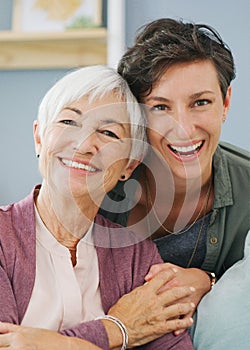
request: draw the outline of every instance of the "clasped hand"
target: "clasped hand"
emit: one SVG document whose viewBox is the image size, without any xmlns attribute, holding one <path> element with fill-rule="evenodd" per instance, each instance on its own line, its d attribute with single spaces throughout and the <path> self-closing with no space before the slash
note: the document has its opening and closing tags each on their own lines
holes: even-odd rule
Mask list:
<svg viewBox="0 0 250 350">
<path fill-rule="evenodd" d="M 109 314 L 119 318 L 125 325 L 128 331 L 129 337 L 129 347 L 139 346 L 156 339 L 164 334 L 185 329 L 191 326 L 193 321 L 190 315 L 193 314 L 196 304 L 193 302 L 199 298 L 195 294 L 195 288 L 188 283 L 180 283 L 179 279 L 183 273 L 176 266 L 169 264 L 160 264 L 152 267 L 149 273 L 146 277 L 146 283 L 124 296 L 109 310 Z"/>
</svg>

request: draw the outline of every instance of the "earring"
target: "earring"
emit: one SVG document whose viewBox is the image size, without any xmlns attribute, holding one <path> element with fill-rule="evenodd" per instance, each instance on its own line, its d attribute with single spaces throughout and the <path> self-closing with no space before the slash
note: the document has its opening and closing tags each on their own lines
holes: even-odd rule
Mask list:
<svg viewBox="0 0 250 350">
<path fill-rule="evenodd" d="M 36 157 L 39 158 L 40 156 L 40 154 L 36 154 Z"/>
<path fill-rule="evenodd" d="M 122 179 L 120 180 L 125 180 L 126 179 L 126 175 L 122 174 L 120 178 Z"/>
</svg>

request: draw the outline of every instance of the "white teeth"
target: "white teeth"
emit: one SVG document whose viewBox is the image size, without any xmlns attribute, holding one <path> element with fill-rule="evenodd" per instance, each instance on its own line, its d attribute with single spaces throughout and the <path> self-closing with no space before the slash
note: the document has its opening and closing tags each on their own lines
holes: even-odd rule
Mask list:
<svg viewBox="0 0 250 350">
<path fill-rule="evenodd" d="M 196 144 L 185 147 L 180 147 L 171 145 L 170 147 L 177 152 L 182 153 L 194 152 L 197 149 L 201 146 L 202 142 L 201 140 L 200 142 L 196 143 Z"/>
<path fill-rule="evenodd" d="M 97 169 L 85 164 L 79 163 L 74 161 L 63 159 L 61 159 L 62 163 L 69 167 L 79 169 L 85 170 L 91 172 L 96 172 L 97 170 Z"/>
</svg>

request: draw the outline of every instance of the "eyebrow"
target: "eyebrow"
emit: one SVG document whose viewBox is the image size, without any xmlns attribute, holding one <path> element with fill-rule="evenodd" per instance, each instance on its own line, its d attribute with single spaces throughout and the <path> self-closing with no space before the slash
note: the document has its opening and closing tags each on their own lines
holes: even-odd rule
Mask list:
<svg viewBox="0 0 250 350">
<path fill-rule="evenodd" d="M 100 123 L 109 124 L 116 124 L 122 127 L 125 132 L 126 130 L 123 124 L 119 122 L 116 120 L 109 118 L 105 119 L 100 120 Z M 76 113 L 81 116 L 83 115 L 82 111 L 76 108 L 72 107 L 65 107 L 64 110 L 70 110 Z"/>
<path fill-rule="evenodd" d="M 160 96 L 152 96 L 148 98 L 144 101 L 147 102 L 152 101 L 163 102 L 167 102 L 171 101 L 167 98 Z M 209 90 L 206 90 L 202 91 L 195 93 L 191 95 L 190 96 L 191 99 L 195 99 L 198 98 L 204 94 L 208 93 L 210 94 L 214 94 L 214 92 Z"/>
<path fill-rule="evenodd" d="M 70 110 L 76 113 L 81 116 L 82 114 L 81 110 L 78 109 L 73 107 L 66 107 L 62 109 L 65 110 Z"/>
<path fill-rule="evenodd" d="M 200 92 L 195 93 L 190 96 L 193 100 L 194 99 L 198 98 L 204 94 L 209 93 L 210 94 L 214 94 L 214 92 L 209 90 L 205 90 Z"/>
</svg>

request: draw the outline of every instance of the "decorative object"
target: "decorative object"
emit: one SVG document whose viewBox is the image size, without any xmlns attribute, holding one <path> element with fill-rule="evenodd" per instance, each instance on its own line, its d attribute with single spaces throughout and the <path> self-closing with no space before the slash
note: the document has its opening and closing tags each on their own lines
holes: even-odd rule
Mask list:
<svg viewBox="0 0 250 350">
<path fill-rule="evenodd" d="M 61 32 L 67 30 L 73 30 L 87 28 L 94 28 L 102 26 L 102 0 L 14 0 L 12 27 L 13 31 L 28 32 Z"/>
</svg>

